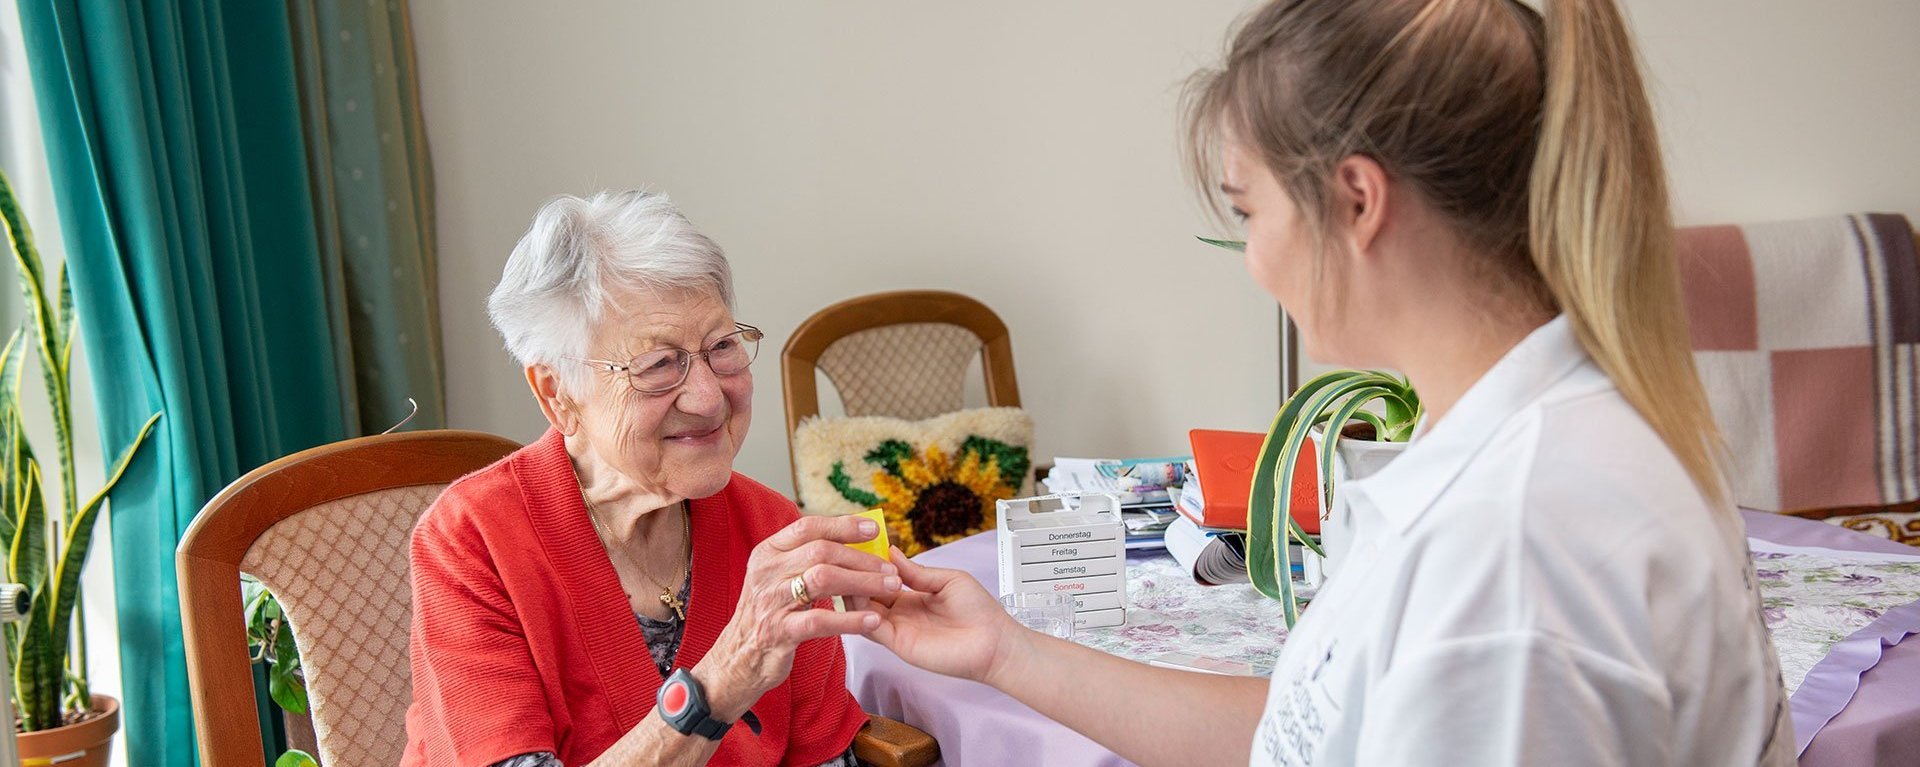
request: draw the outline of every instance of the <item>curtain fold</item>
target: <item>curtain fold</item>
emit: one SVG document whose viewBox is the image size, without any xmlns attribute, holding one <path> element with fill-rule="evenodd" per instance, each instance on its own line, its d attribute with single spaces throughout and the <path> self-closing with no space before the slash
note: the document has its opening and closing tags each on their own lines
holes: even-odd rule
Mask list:
<svg viewBox="0 0 1920 767">
<path fill-rule="evenodd" d="M 413 427 L 445 425 L 445 414 L 431 197 L 431 167 L 418 105 L 407 5 L 401 2 L 368 4 L 289 0 L 319 234 L 337 342 L 335 350 L 345 408 L 364 431 L 377 434 L 409 415 L 409 397 L 419 406 Z"/>
<path fill-rule="evenodd" d="M 404 3 L 258 2 L 254 0 L 19 0 L 19 8 L 93 386 L 104 453 L 123 451 L 147 415 L 159 409 L 165 417 L 115 493 L 111 510 L 128 752 L 141 765 L 196 765 L 173 554 L 180 536 L 207 499 L 245 471 L 293 451 L 390 426 L 407 413 L 407 396 L 421 403 L 416 427 L 444 424 L 431 221 L 430 171 L 415 98 Z"/>
</svg>

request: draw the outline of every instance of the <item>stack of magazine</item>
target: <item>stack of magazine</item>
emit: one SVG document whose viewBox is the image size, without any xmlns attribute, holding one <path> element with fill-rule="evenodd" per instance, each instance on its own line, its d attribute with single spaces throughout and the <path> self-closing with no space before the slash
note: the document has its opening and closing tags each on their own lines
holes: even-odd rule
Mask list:
<svg viewBox="0 0 1920 767">
<path fill-rule="evenodd" d="M 1157 549 L 1166 547 L 1164 538 L 1168 528 L 1178 517 L 1173 501 L 1173 494 L 1178 492 L 1188 477 L 1189 458 L 1181 456 L 1167 458 L 1115 459 L 1057 458 L 1044 483 L 1049 493 L 1101 493 L 1113 495 L 1120 501 L 1127 549 Z"/>
<path fill-rule="evenodd" d="M 1245 530 L 1204 526 L 1200 522 L 1203 518 L 1204 500 L 1197 472 L 1189 465 L 1186 472 L 1187 481 L 1172 497 L 1179 518 L 1167 527 L 1165 534 L 1166 549 L 1197 582 L 1207 586 L 1249 582 Z M 1293 578 L 1309 586 L 1318 586 L 1319 578 L 1308 570 L 1306 550 L 1296 543 L 1289 546 Z"/>
</svg>

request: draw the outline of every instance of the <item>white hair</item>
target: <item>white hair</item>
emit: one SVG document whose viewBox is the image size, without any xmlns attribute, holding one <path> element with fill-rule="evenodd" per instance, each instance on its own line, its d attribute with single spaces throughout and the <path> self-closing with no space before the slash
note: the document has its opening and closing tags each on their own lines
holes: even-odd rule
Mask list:
<svg viewBox="0 0 1920 767">
<path fill-rule="evenodd" d="M 719 245 L 693 227 L 665 195 L 639 190 L 602 192 L 586 199 L 570 195 L 557 196 L 543 204 L 508 258 L 501 279 L 488 298 L 488 316 L 514 358 L 524 366 L 543 364 L 556 371 L 567 390 L 579 391 L 588 368 L 566 360 L 587 356 L 591 330 L 616 299 L 659 290 L 712 290 L 731 310 L 734 299 L 729 263 Z"/>
</svg>

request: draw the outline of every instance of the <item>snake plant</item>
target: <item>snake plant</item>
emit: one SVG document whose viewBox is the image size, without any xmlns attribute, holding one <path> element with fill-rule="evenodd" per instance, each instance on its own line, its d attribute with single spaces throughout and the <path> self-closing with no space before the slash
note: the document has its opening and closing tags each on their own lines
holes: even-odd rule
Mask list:
<svg viewBox="0 0 1920 767">
<path fill-rule="evenodd" d="M 1335 452 L 1345 426 L 1356 421 L 1373 427 L 1376 440 L 1402 443 L 1410 437 L 1423 409 L 1408 380 L 1385 372 L 1342 370 L 1325 373 L 1309 381 L 1290 397 L 1277 415 L 1261 448 L 1249 502 L 1249 566 L 1252 583 L 1262 594 L 1282 602 L 1286 624 L 1290 630 L 1299 616 L 1290 575 L 1292 563 L 1286 540 L 1291 537 L 1318 554 L 1325 556 L 1319 545 L 1307 537 L 1291 514 L 1291 488 L 1296 467 L 1314 426 L 1324 426 L 1325 437 L 1318 442 L 1317 460 L 1320 509 L 1331 508 Z M 1364 409 L 1376 401 L 1380 403 L 1380 413 Z"/>
<path fill-rule="evenodd" d="M 92 702 L 87 677 L 85 624 L 76 609 L 80 602 L 80 575 L 91 546 L 94 525 L 110 494 L 161 415 L 155 413 L 109 469 L 104 485 L 83 504 L 78 503 L 74 459 L 70 368 L 75 331 L 72 290 L 64 263 L 56 275 L 57 290 L 50 296 L 43 282 L 43 269 L 28 226 L 6 177 L 0 173 L 0 229 L 4 229 L 30 314 L 26 326 L 13 333 L 0 356 L 0 540 L 7 544 L 5 580 L 27 587 L 31 602 L 25 622 L 5 625 L 6 648 L 14 671 L 14 697 L 20 731 L 50 730 L 86 714 Z M 30 353 L 38 361 L 52 417 L 62 503 L 49 514 L 41 467 L 27 436 L 21 386 Z"/>
</svg>

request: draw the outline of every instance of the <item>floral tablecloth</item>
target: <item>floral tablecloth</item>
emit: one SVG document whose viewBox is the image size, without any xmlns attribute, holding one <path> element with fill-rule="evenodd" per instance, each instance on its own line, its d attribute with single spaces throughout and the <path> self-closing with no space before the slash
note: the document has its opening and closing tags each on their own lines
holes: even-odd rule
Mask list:
<svg viewBox="0 0 1920 767">
<path fill-rule="evenodd" d="M 1148 662 L 1160 654 L 1177 651 L 1247 662 L 1260 669 L 1271 670 L 1287 634 L 1280 603 L 1258 593 L 1251 585 L 1201 586 L 1167 554 L 1142 558 L 1137 555 L 1128 565 L 1127 626 L 1077 630 L 1074 639 L 1081 644 L 1137 661 Z"/>
<path fill-rule="evenodd" d="M 1893 646 L 1920 624 L 1920 563 L 1894 543 L 1880 551 L 1840 538 L 1861 539 L 1821 523 L 1749 513 L 1756 577 L 1789 690 L 1796 737 L 1804 763 L 1826 765 L 1881 762 L 1890 754 L 1912 754 L 1907 733 L 1920 718 L 1905 677 L 1884 678 L 1870 695 L 1859 685 L 1886 651 L 1906 662 L 1908 646 Z M 991 688 L 914 669 L 863 637 L 846 637 L 849 687 L 868 711 L 910 722 L 936 736 L 949 767 L 1035 763 L 1097 767 L 1125 767 L 1127 761 Z M 1167 556 L 1133 554 L 1129 562 L 1128 626 L 1077 631 L 1076 642 L 1142 662 L 1175 651 L 1246 661 L 1270 669 L 1285 638 L 1279 605 L 1246 586 L 1199 587 Z M 995 536 L 991 531 L 922 554 L 923 564 L 967 570 L 991 590 L 997 582 Z M 1849 718 L 1836 739 L 1808 744 L 1830 722 Z M 1846 708 L 1859 687 L 1870 705 Z M 1830 536 L 1808 535 L 1807 527 Z"/>
<path fill-rule="evenodd" d="M 1865 561 L 1836 554 L 1774 552 L 1754 553 L 1755 572 L 1761 592 L 1765 618 L 1780 658 L 1783 681 L 1790 694 L 1797 691 L 1809 671 L 1827 656 L 1835 645 L 1883 617 L 1891 610 L 1920 601 L 1920 558 L 1908 561 Z"/>
<path fill-rule="evenodd" d="M 1264 597 L 1246 584 L 1214 587 L 1198 585 L 1168 556 L 1151 556 L 1128 563 L 1128 625 L 1078 631 L 1075 642 L 1144 663 L 1164 653 L 1177 651 L 1250 662 L 1257 668 L 1270 669 L 1286 636 L 1279 603 Z M 1920 557 L 1912 561 L 1861 561 L 1841 553 L 1771 551 L 1754 553 L 1755 573 L 1762 593 L 1764 615 L 1780 657 L 1784 681 L 1790 694 L 1837 643 L 1879 619 L 1891 609 L 1920 601 Z"/>
</svg>

